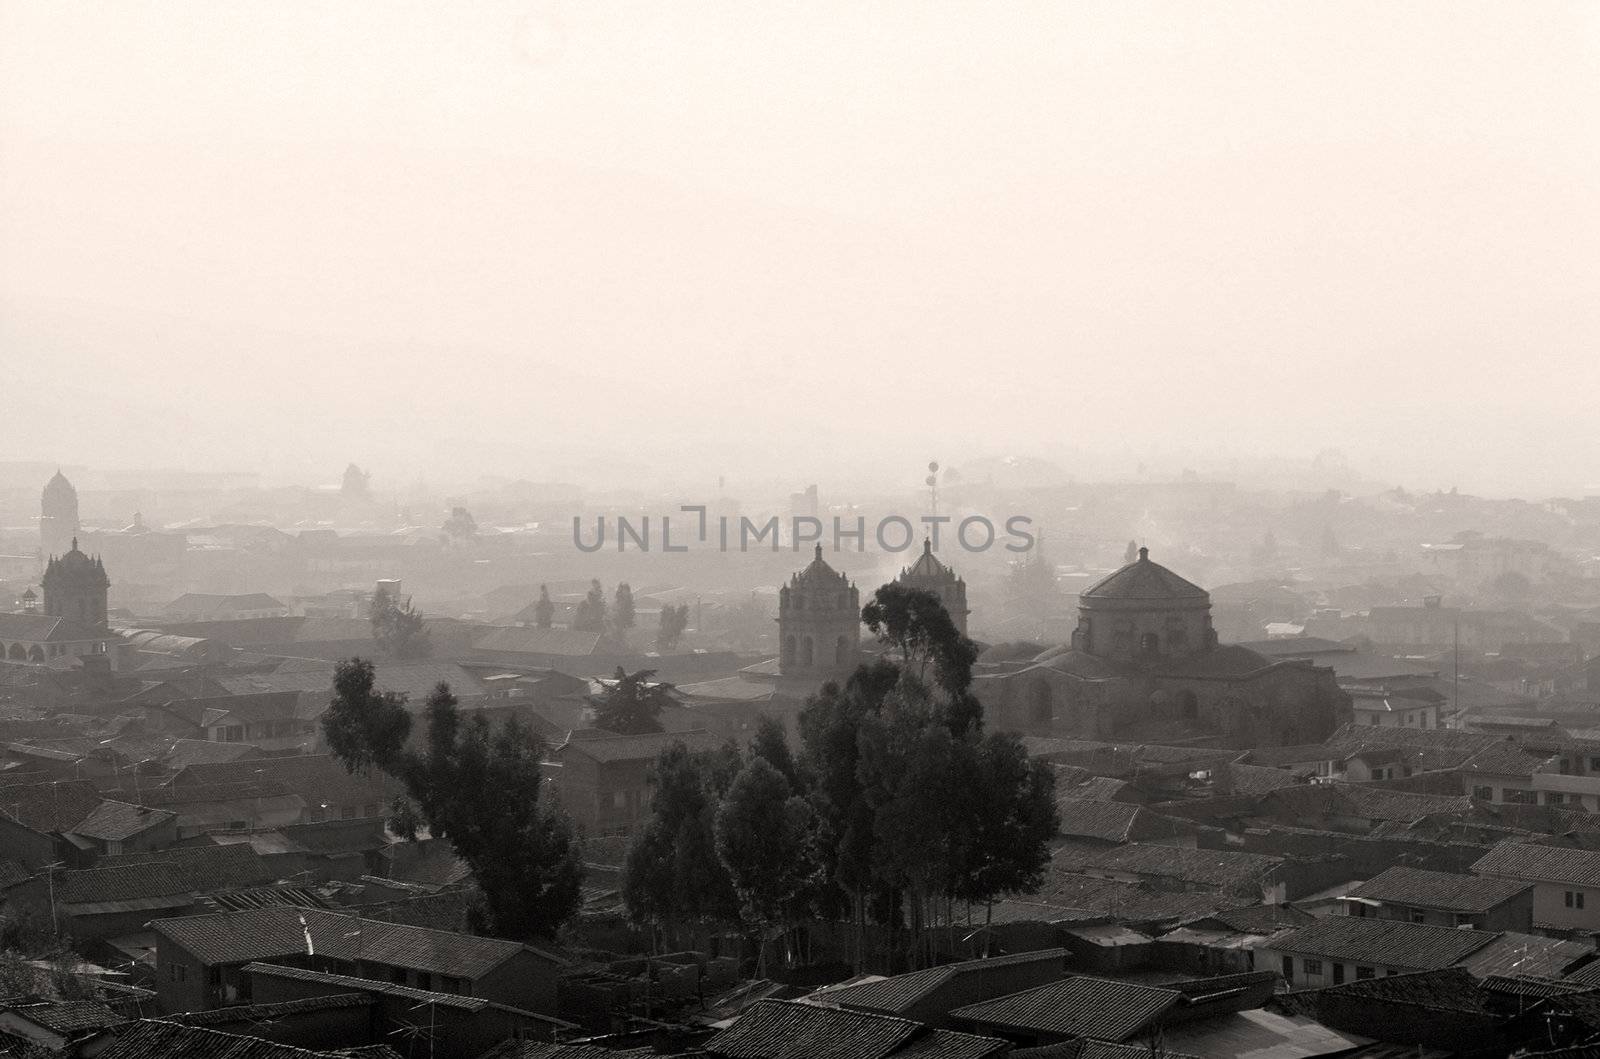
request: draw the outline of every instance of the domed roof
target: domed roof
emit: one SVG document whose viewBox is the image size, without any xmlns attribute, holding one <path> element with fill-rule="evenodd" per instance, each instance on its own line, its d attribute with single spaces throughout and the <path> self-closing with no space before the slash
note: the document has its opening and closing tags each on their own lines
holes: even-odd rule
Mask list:
<svg viewBox="0 0 1600 1059">
<path fill-rule="evenodd" d="M 44 576 L 45 580 L 52 583 L 64 578 L 95 583 L 106 583 L 107 577 L 102 561 L 98 558 L 91 558 L 79 549 L 78 540 L 74 536 L 70 550 L 60 557 L 51 557 Z"/>
<path fill-rule="evenodd" d="M 44 488 L 44 495 L 48 497 L 54 495 L 65 495 L 76 496 L 76 490 L 58 468 L 54 476 L 49 480 Z"/>
<path fill-rule="evenodd" d="M 814 560 L 801 571 L 792 577 L 790 585 L 800 587 L 822 587 L 835 588 L 847 582 L 845 575 L 835 570 L 822 558 L 822 547 L 819 543 L 815 548 Z"/>
<path fill-rule="evenodd" d="M 981 663 L 998 663 L 1035 660 L 1045 649 L 1042 645 L 1026 641 L 1011 641 L 991 645 L 979 654 L 977 661 Z"/>
<path fill-rule="evenodd" d="M 1128 675 L 1128 667 L 1119 665 L 1112 661 L 1081 650 L 1065 647 L 1041 655 L 1028 670 L 1047 668 L 1086 680 L 1109 679 Z"/>
<path fill-rule="evenodd" d="M 942 584 L 954 582 L 957 578 L 951 568 L 942 563 L 933 553 L 930 539 L 925 538 L 923 552 L 910 567 L 903 569 L 898 580 L 904 583 L 935 583 Z"/>
<path fill-rule="evenodd" d="M 1149 559 L 1148 548 L 1141 547 L 1136 561 L 1125 566 L 1080 594 L 1080 600 L 1158 601 L 1189 600 L 1209 600 L 1209 594 L 1203 589 Z"/>
</svg>

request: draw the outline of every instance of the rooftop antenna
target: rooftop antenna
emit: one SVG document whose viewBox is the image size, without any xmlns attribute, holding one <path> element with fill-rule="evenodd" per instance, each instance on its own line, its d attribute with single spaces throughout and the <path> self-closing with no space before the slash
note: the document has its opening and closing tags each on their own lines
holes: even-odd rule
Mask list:
<svg viewBox="0 0 1600 1059">
<path fill-rule="evenodd" d="M 930 514 L 938 515 L 938 480 L 937 475 L 939 468 L 939 463 L 935 460 L 929 462 L 928 467 L 929 474 L 925 477 L 925 483 L 929 489 Z"/>
</svg>

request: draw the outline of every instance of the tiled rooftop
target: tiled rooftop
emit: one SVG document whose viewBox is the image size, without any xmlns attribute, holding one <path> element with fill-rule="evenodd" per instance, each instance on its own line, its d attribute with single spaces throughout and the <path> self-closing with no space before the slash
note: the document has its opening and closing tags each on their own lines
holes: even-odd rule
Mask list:
<svg viewBox="0 0 1600 1059">
<path fill-rule="evenodd" d="M 998 969 L 1024 963 L 1040 963 L 1052 968 L 1058 973 L 1065 967 L 1066 953 L 1064 949 L 1049 949 L 983 959 L 969 960 L 885 978 L 875 981 L 814 994 L 813 1000 L 888 1014 L 905 1014 L 919 1001 L 943 985 L 961 977 L 978 977 Z"/>
<path fill-rule="evenodd" d="M 1529 889 L 1527 884 L 1508 880 L 1398 866 L 1394 866 L 1356 888 L 1347 896 L 1380 902 L 1467 913 L 1486 912 Z"/>
<path fill-rule="evenodd" d="M 922 1024 L 903 1019 L 789 1001 L 761 1000 L 742 1011 L 732 1026 L 704 1043 L 705 1052 L 725 1059 L 884 1059 L 927 1030 Z"/>
<path fill-rule="evenodd" d="M 1600 886 L 1600 851 L 1529 843 L 1508 842 L 1494 848 L 1472 865 L 1472 871 L 1485 875 L 1495 875 L 1537 882 L 1567 883 L 1586 886 Z"/>
<path fill-rule="evenodd" d="M 1453 966 L 1499 937 L 1491 932 L 1424 925 L 1398 921 L 1346 916 L 1332 916 L 1320 920 L 1274 942 L 1273 948 L 1281 952 L 1310 955 L 1351 963 L 1429 970 Z"/>
<path fill-rule="evenodd" d="M 951 1017 L 975 1025 L 1040 1034 L 1091 1038 L 1119 1043 L 1136 1034 L 1181 1000 L 1182 994 L 1177 990 L 1081 976 L 1048 984 L 1013 995 L 962 1007 L 951 1012 Z"/>
<path fill-rule="evenodd" d="M 237 964 L 305 953 L 310 945 L 319 956 L 392 965 L 472 980 L 480 977 L 526 948 L 519 943 L 378 921 L 324 911 L 283 906 L 272 906 L 249 911 L 221 913 L 157 920 L 152 925 L 157 932 L 208 964 Z"/>
</svg>

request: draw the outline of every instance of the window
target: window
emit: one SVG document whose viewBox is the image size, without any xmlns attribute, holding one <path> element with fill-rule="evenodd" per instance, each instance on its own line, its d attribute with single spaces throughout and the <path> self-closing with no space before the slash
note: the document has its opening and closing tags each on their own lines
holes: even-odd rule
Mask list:
<svg viewBox="0 0 1600 1059">
<path fill-rule="evenodd" d="M 173 963 L 169 965 L 169 980 L 175 982 L 182 982 L 187 980 L 187 967 L 178 963 Z"/>
<path fill-rule="evenodd" d="M 1566 891 L 1564 895 L 1564 902 L 1566 907 L 1578 910 L 1584 909 L 1585 894 L 1581 891 Z"/>
<path fill-rule="evenodd" d="M 1320 975 L 1324 972 L 1321 960 L 1304 959 L 1304 970 L 1307 975 Z"/>
<path fill-rule="evenodd" d="M 1292 956 L 1282 956 L 1281 959 L 1283 977 L 1286 983 L 1292 986 L 1294 981 L 1294 961 Z"/>
<path fill-rule="evenodd" d="M 341 818 L 347 820 L 356 818 L 356 806 L 346 806 L 341 809 Z"/>
<path fill-rule="evenodd" d="M 244 830 L 247 826 L 247 821 L 243 820 L 234 820 L 225 822 L 224 830 Z"/>
<path fill-rule="evenodd" d="M 1375 968 L 1368 966 L 1358 966 L 1356 969 L 1356 980 L 1370 979 L 1375 977 Z"/>
<path fill-rule="evenodd" d="M 1493 789 L 1489 786 L 1475 786 L 1473 789 L 1472 797 L 1479 800 L 1488 801 L 1493 801 Z"/>
<path fill-rule="evenodd" d="M 1335 985 L 1344 983 L 1345 979 L 1344 964 L 1335 961 L 1332 965 L 1332 977 Z"/>
<path fill-rule="evenodd" d="M 626 803 L 626 793 L 620 789 L 612 793 L 611 798 L 612 807 L 616 809 L 621 809 L 625 807 Z"/>
<path fill-rule="evenodd" d="M 1425 923 L 1426 919 L 1426 914 L 1424 910 L 1420 909 L 1412 909 L 1410 912 L 1410 922 L 1417 924 Z"/>
<path fill-rule="evenodd" d="M 1546 792 L 1545 799 L 1547 805 L 1562 805 L 1565 799 L 1563 792 Z"/>
<path fill-rule="evenodd" d="M 1508 804 L 1537 804 L 1537 792 L 1508 788 L 1503 791 L 1503 801 Z"/>
<path fill-rule="evenodd" d="M 1590 771 L 1600 771 L 1600 757 L 1591 757 L 1589 760 L 1589 765 Z"/>
<path fill-rule="evenodd" d="M 379 806 L 375 803 L 369 803 L 363 807 L 363 816 L 368 818 L 377 816 Z"/>
</svg>

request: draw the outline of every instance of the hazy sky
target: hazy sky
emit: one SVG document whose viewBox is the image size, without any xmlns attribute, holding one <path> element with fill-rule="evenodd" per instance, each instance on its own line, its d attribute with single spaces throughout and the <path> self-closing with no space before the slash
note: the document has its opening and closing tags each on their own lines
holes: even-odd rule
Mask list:
<svg viewBox="0 0 1600 1059">
<path fill-rule="evenodd" d="M 545 479 L 593 474 L 687 483 L 728 475 L 917 477 L 922 460 L 1020 451 L 1103 468 L 1189 454 L 1307 456 L 1329 445 L 1409 483 L 1535 494 L 1600 482 L 1600 4 L 1516 2 L 1012 3 L 325 3 L 0 3 L 0 448 L 16 458 L 333 474 L 352 458 L 390 481 L 485 471 Z"/>
</svg>

